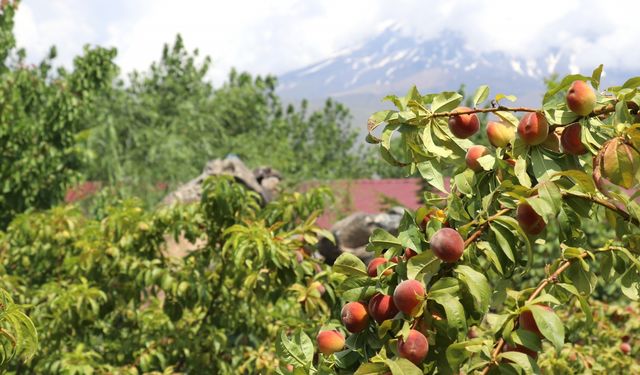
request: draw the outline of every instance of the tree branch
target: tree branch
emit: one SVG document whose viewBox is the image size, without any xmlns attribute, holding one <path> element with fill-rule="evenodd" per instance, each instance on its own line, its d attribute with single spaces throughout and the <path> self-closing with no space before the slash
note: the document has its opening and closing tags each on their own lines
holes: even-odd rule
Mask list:
<svg viewBox="0 0 640 375">
<path fill-rule="evenodd" d="M 512 210 L 512 209 L 508 208 L 504 208 L 492 216 L 488 217 L 486 221 L 479 225 L 478 229 L 467 238 L 464 243 L 465 248 L 468 246 L 478 238 L 480 237 L 489 224 L 490 222 Z"/>
<path fill-rule="evenodd" d="M 589 195 L 578 194 L 576 193 L 566 191 L 562 193 L 563 197 L 574 197 L 588 201 L 597 204 L 606 208 L 614 212 L 620 216 L 625 220 L 635 225 L 640 227 L 640 222 L 637 218 L 633 217 L 627 212 L 609 201 L 596 197 Z"/>
<path fill-rule="evenodd" d="M 542 110 L 540 109 L 525 107 L 511 107 L 500 106 L 493 108 L 482 108 L 480 109 L 476 108 L 468 110 L 460 111 L 452 112 L 454 111 L 433 113 L 428 117 L 449 117 L 453 115 L 459 115 L 481 113 L 509 112 L 539 112 Z M 591 114 L 590 114 L 585 117 L 593 117 L 615 112 L 615 104 L 608 104 L 594 110 Z"/>
</svg>

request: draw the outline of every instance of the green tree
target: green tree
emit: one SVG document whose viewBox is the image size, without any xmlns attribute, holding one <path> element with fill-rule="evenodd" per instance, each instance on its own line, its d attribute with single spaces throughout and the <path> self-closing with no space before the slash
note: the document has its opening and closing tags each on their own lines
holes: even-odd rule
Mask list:
<svg viewBox="0 0 640 375">
<path fill-rule="evenodd" d="M 4 228 L 15 215 L 30 208 L 43 209 L 51 207 L 63 197 L 67 189 L 79 175 L 80 157 L 77 146 L 77 135 L 84 125 L 81 120 L 96 92 L 109 85 L 117 70 L 113 62 L 115 51 L 111 49 L 85 47 L 83 55 L 74 59 L 72 72 L 61 69 L 53 73 L 51 63 L 56 53 L 52 47 L 48 57 L 37 66 L 26 64 L 24 51 L 15 48 L 15 39 L 12 32 L 14 21 L 14 7 L 10 5 L 3 8 L 0 18 L 0 180 L 3 188 L 0 197 L 0 228 Z"/>
<path fill-rule="evenodd" d="M 319 260 L 310 256 L 319 235 L 331 236 L 313 223 L 329 196 L 327 190 L 319 189 L 303 194 L 286 194 L 263 206 L 259 196 L 229 178 L 213 178 L 205 181 L 202 202 L 186 206 L 165 207 L 155 211 L 144 211 L 139 200 L 127 200 L 104 206 L 102 219 L 88 218 L 75 206 L 61 206 L 50 210 L 19 215 L 0 239 L 2 271 L 0 284 L 14 291 L 17 302 L 26 304 L 40 335 L 41 347 L 28 363 L 10 364 L 9 370 L 22 374 L 42 373 L 110 373 L 133 374 L 161 371 L 168 373 L 207 373 L 232 374 L 274 373 L 280 364 L 274 353 L 279 330 L 313 329 L 313 322 L 328 314 L 329 306 L 334 304 L 331 282 Z M 189 249 L 175 247 L 180 238 L 191 243 Z"/>
</svg>

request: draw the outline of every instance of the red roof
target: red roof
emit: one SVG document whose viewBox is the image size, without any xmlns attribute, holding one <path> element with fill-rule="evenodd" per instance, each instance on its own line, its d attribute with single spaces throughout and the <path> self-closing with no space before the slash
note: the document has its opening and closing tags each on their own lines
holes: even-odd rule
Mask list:
<svg viewBox="0 0 640 375">
<path fill-rule="evenodd" d="M 421 178 L 408 178 L 406 179 L 374 179 L 340 180 L 325 183 L 334 191 L 337 207 L 333 209 L 329 208 L 318 220 L 317 224 L 324 228 L 330 228 L 333 223 L 342 217 L 354 212 L 377 213 L 383 212 L 391 206 L 399 205 L 416 210 L 421 204 Z"/>
</svg>

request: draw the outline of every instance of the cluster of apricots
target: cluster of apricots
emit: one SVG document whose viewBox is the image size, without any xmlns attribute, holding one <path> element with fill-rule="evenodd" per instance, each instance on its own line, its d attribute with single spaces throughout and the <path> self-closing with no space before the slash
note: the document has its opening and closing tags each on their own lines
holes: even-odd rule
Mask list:
<svg viewBox="0 0 640 375">
<path fill-rule="evenodd" d="M 417 317 L 426 293 L 424 284 L 417 280 L 404 280 L 397 285 L 392 295 L 376 293 L 367 301 L 356 301 L 347 303 L 341 310 L 341 320 L 346 330 L 351 333 L 363 332 L 373 324 L 381 324 L 385 321 L 394 318 L 401 312 L 406 317 Z M 566 154 L 579 155 L 588 152 L 581 140 L 581 124 L 575 123 L 549 133 L 550 127 L 544 115 L 539 112 L 529 112 L 521 119 L 517 128 L 502 122 L 489 121 L 486 130 L 489 141 L 495 147 L 506 147 L 516 138 L 516 132 L 525 144 L 532 145 L 540 145 L 560 153 L 560 146 Z M 434 255 L 446 263 L 455 263 L 461 258 L 465 247 L 465 242 L 459 232 L 446 226 L 432 236 L 429 242 Z M 411 329 L 406 338 L 398 338 L 397 351 L 400 357 L 407 359 L 417 365 L 423 361 L 429 352 L 428 340 L 420 330 Z M 585 116 L 591 114 L 596 104 L 595 93 L 584 81 L 575 81 L 568 91 L 566 98 L 568 108 L 580 116 Z M 472 112 L 470 108 L 460 107 L 455 109 L 448 123 L 451 133 L 458 138 L 469 138 L 480 130 L 480 121 L 475 113 L 454 114 L 460 112 Z M 531 235 L 539 235 L 545 228 L 545 222 L 528 203 L 520 203 L 516 209 L 516 219 L 524 231 Z M 345 337 L 339 330 L 328 330 L 318 333 L 317 342 L 320 352 L 328 356 L 344 349 Z M 368 264 L 367 272 L 370 277 L 389 276 L 393 273 L 393 263 L 398 263 L 399 257 L 394 257 L 388 260 L 382 256 L 374 259 Z M 474 145 L 468 149 L 465 160 L 467 167 L 476 172 L 483 171 L 478 159 L 490 152 L 485 146 Z M 536 333 L 542 339 L 542 335 L 530 311 L 525 311 L 519 317 L 519 327 Z M 514 348 L 504 347 L 504 351 L 519 351 L 537 359 L 537 352 L 519 345 Z M 406 249 L 403 257 L 406 261 L 416 254 L 412 249 Z M 547 305 L 541 307 L 551 310 Z"/>
<path fill-rule="evenodd" d="M 346 330 L 351 333 L 358 333 L 367 329 L 373 322 L 380 324 L 387 320 L 392 319 L 401 312 L 406 317 L 414 317 L 418 315 L 426 294 L 425 286 L 421 281 L 411 279 L 402 281 L 396 286 L 392 295 L 376 293 L 367 301 L 358 301 L 346 303 L 341 312 L 341 320 Z M 431 248 L 435 256 L 447 263 L 454 263 L 461 258 L 465 245 L 462 236 L 454 229 L 445 227 L 436 232 L 430 240 Z M 417 364 L 421 363 L 427 355 L 429 350 L 428 340 L 420 330 L 411 329 L 405 339 L 399 338 L 397 345 L 397 351 L 399 356 Z M 343 349 L 345 344 L 345 336 L 337 330 L 320 331 L 317 337 L 317 342 L 320 350 L 323 354 L 328 355 Z M 371 260 L 367 267 L 367 272 L 370 277 L 389 276 L 393 273 L 393 264 L 399 261 L 399 257 L 394 257 L 388 260 L 382 256 Z M 402 258 L 407 261 L 418 253 L 407 247 Z"/>
<path fill-rule="evenodd" d="M 580 155 L 588 152 L 581 140 L 581 125 L 577 122 L 561 128 L 557 128 L 550 134 L 550 126 L 542 112 L 531 112 L 523 116 L 517 127 L 517 134 L 526 145 L 542 145 L 554 151 L 575 155 Z M 579 116 L 589 115 L 594 109 L 596 102 L 595 92 L 583 81 L 574 81 L 567 93 L 566 100 L 568 108 Z M 475 134 L 480 128 L 480 121 L 475 113 L 466 113 L 458 115 L 452 115 L 449 119 L 449 128 L 454 136 L 465 139 Z M 495 147 L 505 147 L 515 139 L 516 128 L 502 122 L 488 121 L 486 128 L 486 132 L 490 143 Z M 489 153 L 486 147 L 479 145 L 474 145 L 468 149 L 466 156 L 467 167 L 478 173 L 482 168 L 477 159 Z M 471 108 L 459 107 L 452 112 L 471 112 Z"/>
<path fill-rule="evenodd" d="M 583 144 L 581 138 L 581 124 L 573 123 L 564 127 L 559 127 L 550 133 L 550 126 L 544 115 L 540 112 L 531 112 L 523 116 L 517 127 L 517 133 L 524 143 L 531 146 L 540 145 L 556 152 L 562 152 L 572 155 L 581 155 L 587 153 L 587 149 Z M 587 116 L 595 109 L 596 97 L 594 92 L 585 81 L 574 81 L 566 94 L 566 103 L 569 109 L 579 116 Z M 468 138 L 477 132 L 480 127 L 480 121 L 475 113 L 466 113 L 459 115 L 452 115 L 449 119 L 449 128 L 454 136 L 461 138 Z M 517 207 L 516 218 L 525 232 L 531 235 L 538 235 L 545 229 L 545 222 L 528 203 L 522 203 Z M 516 138 L 516 129 L 512 126 L 502 122 L 488 121 L 486 131 L 490 143 L 495 147 L 506 147 Z M 478 159 L 490 153 L 488 149 L 481 145 L 475 145 L 468 148 L 465 160 L 467 167 L 475 172 L 479 172 L 483 169 Z M 452 112 L 471 112 L 470 108 L 460 107 Z M 513 160 L 507 160 L 513 165 Z"/>
</svg>

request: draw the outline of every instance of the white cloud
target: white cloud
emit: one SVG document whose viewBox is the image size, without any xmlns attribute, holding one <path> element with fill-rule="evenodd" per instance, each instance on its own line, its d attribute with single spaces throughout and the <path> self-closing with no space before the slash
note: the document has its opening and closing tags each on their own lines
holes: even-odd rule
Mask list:
<svg viewBox="0 0 640 375">
<path fill-rule="evenodd" d="M 214 64 L 212 76 L 217 83 L 223 80 L 231 66 L 257 73 L 280 73 L 311 64 L 357 45 L 393 22 L 399 24 L 404 32 L 425 38 L 437 37 L 443 30 L 451 30 L 463 36 L 469 48 L 480 51 L 504 51 L 527 60 L 538 57 L 552 49 L 572 52 L 575 56 L 573 63 L 576 67 L 588 71 L 601 62 L 608 66 L 639 70 L 640 52 L 636 45 L 640 35 L 640 24 L 636 19 L 640 11 L 640 2 L 632 0 L 613 3 L 571 0 L 542 0 L 534 2 L 495 0 L 482 2 L 467 0 L 432 1 L 330 0 L 323 1 L 293 0 L 270 1 L 254 0 L 217 1 L 175 0 L 104 1 L 60 0 L 52 1 L 34 0 L 22 3 L 17 20 L 17 34 L 20 42 L 36 57 L 41 57 L 51 44 L 57 44 L 64 64 L 88 42 L 117 46 L 119 51 L 119 62 L 125 71 L 144 69 L 160 55 L 162 44 L 172 41 L 177 33 L 181 33 L 188 48 L 199 48 L 202 53 L 212 57 Z"/>
<path fill-rule="evenodd" d="M 15 32 L 19 46 L 26 47 L 29 54 L 39 59 L 47 55 L 52 45 L 56 45 L 59 58 L 61 62 L 67 65 L 72 61 L 73 57 L 82 52 L 83 45 L 87 43 L 101 43 L 96 37 L 96 31 L 83 14 L 83 0 L 57 0 L 44 2 L 34 6 L 34 2 L 21 2 L 15 18 Z"/>
</svg>

